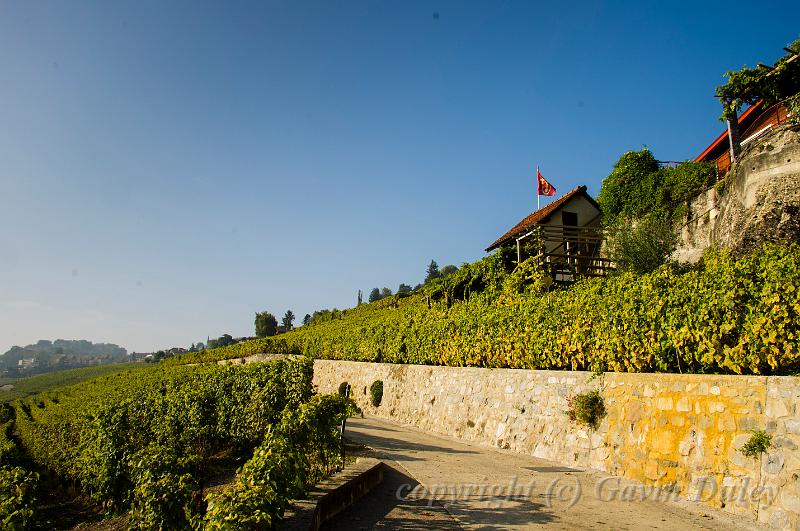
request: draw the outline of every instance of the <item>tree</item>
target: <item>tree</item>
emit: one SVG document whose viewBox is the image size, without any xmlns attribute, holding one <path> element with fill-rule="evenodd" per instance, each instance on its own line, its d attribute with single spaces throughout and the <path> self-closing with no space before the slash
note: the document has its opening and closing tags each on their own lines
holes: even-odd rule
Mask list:
<svg viewBox="0 0 800 531">
<path fill-rule="evenodd" d="M 327 320 L 327 316 L 331 315 L 331 311 L 327 309 L 318 310 L 313 312 L 312 317 L 311 315 L 310 323 L 314 323 L 321 322 Z"/>
<path fill-rule="evenodd" d="M 363 302 L 363 295 L 362 290 L 359 289 L 358 291 L 357 300 L 357 306 L 360 306 Z"/>
<path fill-rule="evenodd" d="M 785 49 L 788 53 L 776 61 L 771 68 L 761 64 L 753 68 L 744 67 L 738 71 L 729 71 L 724 74 L 728 79 L 724 85 L 716 87 L 715 94 L 723 108 L 722 120 L 730 120 L 737 117 L 738 112 L 744 104 L 751 105 L 763 98 L 767 106 L 783 99 L 797 95 L 800 88 L 800 65 L 795 61 L 796 54 L 800 53 L 800 40 L 796 40 Z"/>
<path fill-rule="evenodd" d="M 412 287 L 409 285 L 402 283 L 401 283 L 398 288 L 397 292 L 398 294 L 403 293 L 409 293 L 412 291 Z"/>
<path fill-rule="evenodd" d="M 735 161 L 741 148 L 738 112 L 744 104 L 752 105 L 762 99 L 764 100 L 764 108 L 784 99 L 793 116 L 792 121 L 797 123 L 797 112 L 800 108 L 800 64 L 795 60 L 800 52 L 800 39 L 783 48 L 789 53 L 776 61 L 772 68 L 760 63 L 754 68 L 745 67 L 738 71 L 729 71 L 724 74 L 728 79 L 724 85 L 716 87 L 715 95 L 723 106 L 723 112 L 721 118 L 727 122 L 731 161 Z"/>
<path fill-rule="evenodd" d="M 291 310 L 287 310 L 282 320 L 282 325 L 288 329 L 291 329 L 295 318 L 295 316 Z"/>
<path fill-rule="evenodd" d="M 228 346 L 234 344 L 235 342 L 230 334 L 224 334 L 216 339 L 209 339 L 207 343 L 210 349 Z"/>
<path fill-rule="evenodd" d="M 380 300 L 381 296 L 380 290 L 377 287 L 372 289 L 369 295 L 368 301 L 371 303 Z"/>
<path fill-rule="evenodd" d="M 670 223 L 654 216 L 648 216 L 633 224 L 623 220 L 609 229 L 609 236 L 608 241 L 609 253 L 619 271 L 629 271 L 639 274 L 649 273 L 667 262 L 677 246 L 678 238 L 675 231 Z"/>
<path fill-rule="evenodd" d="M 391 296 L 393 294 L 391 289 L 387 288 L 389 287 L 383 287 L 380 293 L 380 298 L 383 298 Z"/>
<path fill-rule="evenodd" d="M 302 322 L 304 326 L 309 324 L 311 321 L 311 316 L 310 314 L 306 314 L 304 317 Z"/>
<path fill-rule="evenodd" d="M 424 282 L 427 283 L 434 279 L 439 278 L 441 275 L 437 262 L 435 260 L 431 260 L 431 261 L 427 268 L 427 272 L 426 277 Z"/>
<path fill-rule="evenodd" d="M 615 164 L 613 170 L 602 182 L 600 193 L 597 198 L 603 214 L 603 223 L 609 225 L 616 224 L 618 219 L 627 218 L 639 218 L 646 214 L 655 212 L 659 215 L 663 214 L 660 201 L 663 197 L 663 175 L 659 170 L 659 165 L 657 160 L 649 149 L 645 148 L 639 151 L 629 151 L 623 154 Z"/>
<path fill-rule="evenodd" d="M 277 320 L 273 314 L 266 312 L 256 313 L 255 320 L 255 331 L 257 337 L 261 338 L 275 335 L 277 330 Z"/>
<path fill-rule="evenodd" d="M 458 271 L 458 267 L 454 265 L 447 265 L 442 268 L 440 272 L 442 277 L 445 277 Z"/>
</svg>

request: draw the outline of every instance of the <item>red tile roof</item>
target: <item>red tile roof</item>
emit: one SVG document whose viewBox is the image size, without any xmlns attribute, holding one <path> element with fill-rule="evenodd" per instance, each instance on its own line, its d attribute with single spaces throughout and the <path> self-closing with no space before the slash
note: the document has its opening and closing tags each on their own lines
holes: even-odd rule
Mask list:
<svg viewBox="0 0 800 531">
<path fill-rule="evenodd" d="M 575 188 L 558 199 L 538 210 L 528 215 L 511 229 L 493 243 L 486 248 L 487 252 L 497 248 L 529 230 L 538 223 L 548 217 L 565 204 L 572 199 L 580 195 L 585 196 L 599 211 L 599 206 L 587 192 L 587 186 L 580 186 Z"/>
</svg>

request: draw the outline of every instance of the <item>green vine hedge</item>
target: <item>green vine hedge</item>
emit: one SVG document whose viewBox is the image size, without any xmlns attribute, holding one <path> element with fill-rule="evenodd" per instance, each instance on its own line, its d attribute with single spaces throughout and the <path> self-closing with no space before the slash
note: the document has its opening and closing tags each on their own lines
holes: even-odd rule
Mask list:
<svg viewBox="0 0 800 531">
<path fill-rule="evenodd" d="M 687 270 L 664 266 L 644 276 L 627 273 L 604 279 L 585 279 L 567 288 L 546 291 L 547 279 L 539 272 L 522 285 L 510 274 L 500 282 L 487 282 L 484 290 L 448 304 L 444 300 L 432 301 L 425 293 L 398 300 L 383 300 L 348 310 L 343 317 L 270 338 L 175 358 L 171 363 L 190 363 L 238 356 L 243 353 L 272 352 L 303 354 L 319 358 L 439 365 L 604 371 L 760 374 L 791 374 L 800 371 L 800 246 L 765 245 L 762 250 L 735 261 L 728 251 L 709 251 L 699 267 Z"/>
<path fill-rule="evenodd" d="M 340 463 L 338 426 L 344 416 L 356 412 L 353 402 L 343 397 L 314 396 L 312 386 L 313 366 L 308 358 L 247 365 L 151 366 L 85 382 L 17 401 L 13 421 L 22 447 L 10 440 L 8 425 L 0 433 L 0 528 L 23 529 L 36 517 L 33 496 L 38 476 L 15 465 L 14 460 L 20 455 L 53 478 L 72 484 L 114 514 L 128 512 L 133 529 L 273 529 L 290 501 Z M 202 499 L 202 485 L 208 481 L 211 459 L 218 454 L 252 455 L 240 474 L 240 481 L 221 495 Z M 237 511 L 249 503 L 245 492 L 256 484 L 260 490 L 253 509 L 270 517 L 253 520 L 259 525 L 234 526 L 220 499 L 227 499 Z"/>
</svg>

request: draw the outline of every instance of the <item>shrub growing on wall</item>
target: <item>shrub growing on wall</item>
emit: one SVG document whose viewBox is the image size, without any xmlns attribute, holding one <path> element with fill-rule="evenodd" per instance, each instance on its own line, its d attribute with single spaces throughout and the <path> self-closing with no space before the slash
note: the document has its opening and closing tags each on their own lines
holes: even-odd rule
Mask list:
<svg viewBox="0 0 800 531">
<path fill-rule="evenodd" d="M 674 167 L 666 167 L 659 170 L 662 175 L 664 208 L 674 213 L 681 204 L 689 201 L 706 189 L 712 186 L 716 180 L 716 168 L 712 163 L 686 161 Z"/>
<path fill-rule="evenodd" d="M 568 398 L 568 409 L 567 414 L 570 420 L 590 427 L 595 430 L 606 413 L 604 401 L 598 389 L 585 393 L 579 394 L 572 397 Z"/>
<path fill-rule="evenodd" d="M 597 198 L 603 212 L 605 222 L 614 223 L 619 216 L 627 217 L 638 217 L 654 209 L 656 183 L 652 181 L 659 168 L 657 161 L 648 148 L 640 151 L 630 151 L 623 154 L 615 164 L 611 173 L 603 181 L 600 193 Z"/>
<path fill-rule="evenodd" d="M 374 407 L 377 407 L 381 405 L 383 394 L 383 382 L 380 380 L 375 380 L 370 387 L 370 394 L 371 402 Z"/>
<path fill-rule="evenodd" d="M 756 430 L 752 432 L 751 436 L 745 444 L 740 450 L 745 456 L 753 458 L 758 458 L 772 446 L 772 436 L 761 430 Z"/>
</svg>

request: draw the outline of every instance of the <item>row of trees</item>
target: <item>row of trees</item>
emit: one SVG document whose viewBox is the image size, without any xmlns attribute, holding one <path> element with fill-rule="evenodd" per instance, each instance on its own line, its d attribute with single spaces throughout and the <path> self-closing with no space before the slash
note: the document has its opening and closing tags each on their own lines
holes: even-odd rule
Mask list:
<svg viewBox="0 0 800 531">
<path fill-rule="evenodd" d="M 401 283 L 395 293 L 389 287 L 373 288 L 368 295 L 368 302 L 374 302 L 396 294 L 405 294 L 415 292 L 436 279 L 443 278 L 459 270 L 455 265 L 448 265 L 440 269 L 435 259 L 431 261 L 427 267 L 424 282 L 413 287 L 409 284 Z M 255 331 L 257 337 L 262 338 L 276 335 L 278 330 L 278 320 L 272 313 L 266 311 L 255 313 Z M 315 311 L 311 314 L 305 314 L 302 320 L 302 325 L 307 325 L 319 320 L 330 318 L 337 310 L 324 309 Z M 281 322 L 282 326 L 287 329 L 292 328 L 296 316 L 288 309 Z M 363 304 L 364 293 L 359 289 L 357 299 L 357 305 Z M 231 343 L 216 343 L 216 346 L 226 346 Z M 213 348 L 210 341 L 209 348 Z"/>
<path fill-rule="evenodd" d="M 256 336 L 260 338 L 277 335 L 278 329 L 278 320 L 272 313 L 265 311 L 255 313 L 255 328 Z M 206 346 L 201 342 L 192 344 L 187 352 L 195 352 L 203 350 L 229 346 L 238 343 L 239 341 L 253 339 L 251 338 L 235 338 L 226 333 L 217 338 L 208 339 Z M 281 325 L 286 329 L 291 329 L 295 319 L 295 315 L 291 310 L 287 310 L 281 321 Z M 161 359 L 170 355 L 170 351 L 159 351 L 153 355 L 156 360 Z"/>
<path fill-rule="evenodd" d="M 394 295 L 393 291 L 387 287 L 380 289 L 376 287 L 371 290 L 368 298 L 368 302 L 373 302 Z M 418 285 L 414 288 L 401 282 L 396 293 L 410 293 L 416 289 L 419 289 L 420 285 Z M 359 290 L 359 304 L 363 303 L 360 297 L 361 293 Z"/>
<path fill-rule="evenodd" d="M 272 336 L 276 335 L 278 331 L 278 322 L 276 317 L 270 312 L 265 311 L 255 313 L 255 328 L 256 336 L 260 338 Z M 287 310 L 282 319 L 281 322 L 282 327 L 286 329 L 292 329 L 295 318 L 295 314 L 291 310 Z"/>
<path fill-rule="evenodd" d="M 436 261 L 432 259 L 426 270 L 426 275 L 423 284 L 418 284 L 412 288 L 410 284 L 401 283 L 396 292 L 398 294 L 410 293 L 415 292 L 436 279 L 445 277 L 459 270 L 455 265 L 448 265 L 440 269 Z M 385 287 L 381 289 L 376 287 L 370 291 L 368 298 L 368 302 L 374 302 L 393 295 L 391 288 Z M 357 303 L 359 305 L 363 303 L 363 293 L 359 289 Z"/>
</svg>

